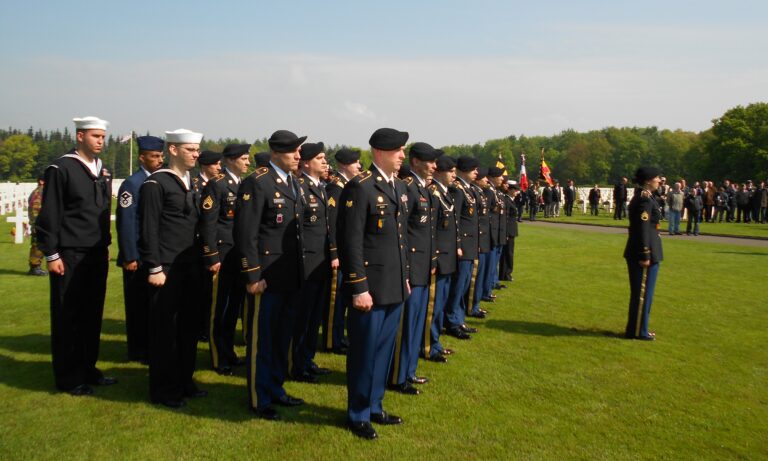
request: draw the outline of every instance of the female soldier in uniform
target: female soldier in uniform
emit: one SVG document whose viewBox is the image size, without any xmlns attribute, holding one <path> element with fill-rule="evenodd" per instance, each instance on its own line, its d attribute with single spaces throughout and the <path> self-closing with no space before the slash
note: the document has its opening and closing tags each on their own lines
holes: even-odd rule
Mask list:
<svg viewBox="0 0 768 461">
<path fill-rule="evenodd" d="M 652 167 L 641 167 L 635 173 L 634 182 L 640 187 L 636 191 L 629 205 L 629 235 L 624 254 L 627 263 L 630 285 L 629 313 L 625 336 L 631 339 L 647 340 L 651 341 L 655 339 L 655 334 L 648 331 L 648 321 L 659 265 L 663 258 L 661 242 L 657 229 L 662 214 L 652 194 L 658 188 L 660 181 L 660 171 Z"/>
</svg>

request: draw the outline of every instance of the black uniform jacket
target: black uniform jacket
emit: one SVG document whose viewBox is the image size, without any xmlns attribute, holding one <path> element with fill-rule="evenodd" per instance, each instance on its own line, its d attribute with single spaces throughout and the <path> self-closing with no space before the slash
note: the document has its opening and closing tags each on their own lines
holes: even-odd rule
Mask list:
<svg viewBox="0 0 768 461">
<path fill-rule="evenodd" d="M 492 246 L 501 246 L 506 243 L 507 211 L 507 206 L 505 202 L 505 194 L 491 186 L 484 190 L 488 200 L 490 209 L 491 223 L 491 230 L 490 237 Z"/>
<path fill-rule="evenodd" d="M 338 231 L 339 255 L 344 284 L 348 294 L 359 294 L 369 291 L 376 306 L 404 302 L 408 295 L 406 281 L 408 274 L 406 225 L 408 213 L 408 198 L 405 183 L 398 179 L 394 179 L 395 191 L 376 168 L 372 165 L 371 170 L 361 173 L 346 184 L 339 201 Z"/>
<path fill-rule="evenodd" d="M 337 244 L 337 219 L 340 199 L 342 191 L 348 181 L 340 174 L 331 176 L 326 186 L 327 202 L 329 235 L 330 255 L 331 259 L 338 259 Z"/>
<path fill-rule="evenodd" d="M 663 260 L 663 254 L 661 240 L 657 231 L 661 215 L 660 210 L 656 201 L 648 191 L 637 191 L 631 201 L 628 208 L 629 226 L 629 234 L 624 254 L 625 259 L 635 262 L 649 260 L 654 264 Z"/>
<path fill-rule="evenodd" d="M 437 256 L 437 268 L 438 274 L 443 275 L 453 274 L 456 270 L 458 257 L 457 252 L 460 241 L 458 234 L 458 229 L 459 225 L 452 196 L 446 187 L 434 180 L 428 188 L 432 195 L 435 208 L 435 240 Z"/>
<path fill-rule="evenodd" d="M 207 266 L 222 262 L 234 244 L 233 234 L 235 207 L 239 185 L 227 171 L 210 179 L 204 187 L 201 197 L 201 213 L 199 227 L 203 256 L 203 262 Z"/>
<path fill-rule="evenodd" d="M 478 230 L 478 249 L 479 253 L 488 253 L 491 248 L 491 239 L 490 235 L 491 231 L 490 208 L 488 198 L 485 194 L 482 188 L 474 184 L 471 187 L 477 200 Z"/>
<path fill-rule="evenodd" d="M 412 174 L 402 180 L 406 183 L 408 198 L 408 215 L 407 234 L 409 257 L 409 278 L 411 286 L 427 286 L 430 281 L 430 271 L 437 265 L 437 257 L 435 243 L 435 223 L 433 198 L 428 189 L 420 183 L 418 179 Z"/>
<path fill-rule="evenodd" d="M 140 227 L 139 252 L 142 263 L 150 272 L 162 266 L 165 273 L 173 263 L 198 263 L 200 256 L 198 240 L 196 236 L 199 217 L 199 194 L 192 189 L 188 189 L 180 177 L 170 169 L 161 169 L 150 175 L 140 187 L 139 222 Z"/>
<path fill-rule="evenodd" d="M 330 271 L 329 239 L 327 199 L 326 193 L 322 184 L 315 185 L 310 177 L 304 176 L 298 180 L 304 190 L 305 204 L 303 212 L 303 232 L 302 239 L 304 246 L 304 270 L 305 280 L 322 281 L 328 278 Z"/>
<path fill-rule="evenodd" d="M 241 255 L 242 271 L 246 284 L 263 279 L 267 281 L 267 290 L 283 292 L 298 290 L 303 279 L 302 219 L 304 203 L 303 190 L 295 177 L 291 180 L 296 184 L 294 192 L 272 167 L 263 167 L 258 169 L 241 182 L 238 194 L 234 227 L 234 236 L 235 246 Z"/>
<path fill-rule="evenodd" d="M 96 177 L 78 157 L 73 149 L 69 153 L 55 160 L 45 171 L 45 187 L 43 191 L 42 207 L 35 224 L 39 250 L 47 256 L 55 256 L 61 249 L 72 248 L 106 247 L 111 243 L 110 224 L 111 202 L 111 177 L 102 169 Z"/>
<path fill-rule="evenodd" d="M 458 216 L 460 245 L 462 252 L 461 260 L 475 260 L 478 256 L 478 220 L 477 201 L 474 193 L 466 183 L 459 179 L 456 179 L 449 189 L 455 208 L 454 212 Z"/>
<path fill-rule="evenodd" d="M 507 238 L 515 238 L 518 234 L 518 225 L 517 221 L 518 215 L 518 210 L 515 204 L 515 199 L 511 195 L 504 193 L 504 199 L 506 206 L 506 230 L 505 228 Z"/>
</svg>

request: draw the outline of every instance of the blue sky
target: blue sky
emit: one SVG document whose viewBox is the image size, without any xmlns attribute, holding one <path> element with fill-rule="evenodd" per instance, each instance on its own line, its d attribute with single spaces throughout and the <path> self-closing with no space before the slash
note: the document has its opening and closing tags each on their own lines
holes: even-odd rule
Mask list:
<svg viewBox="0 0 768 461">
<path fill-rule="evenodd" d="M 645 125 L 701 131 L 728 108 L 768 99 L 767 32 L 768 2 L 749 1 L 543 2 L 460 1 L 318 2 L 168 2 L 8 1 L 3 2 L 0 18 L 0 126 L 55 128 L 66 126 L 73 116 L 97 115 L 111 121 L 111 130 L 119 135 L 132 130 L 157 133 L 181 127 L 202 131 L 209 137 L 261 138 L 282 127 L 308 136 L 311 140 L 364 146 L 370 133 L 380 125 L 411 131 L 412 139 L 439 145 L 473 143 L 510 135 L 549 135 L 571 128 L 582 131 L 610 126 Z"/>
</svg>

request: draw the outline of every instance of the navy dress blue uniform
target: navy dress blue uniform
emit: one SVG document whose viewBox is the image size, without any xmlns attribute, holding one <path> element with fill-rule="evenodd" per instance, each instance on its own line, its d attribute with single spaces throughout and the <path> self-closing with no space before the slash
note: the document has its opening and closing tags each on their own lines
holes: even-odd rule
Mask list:
<svg viewBox="0 0 768 461">
<path fill-rule="evenodd" d="M 477 200 L 469 184 L 460 177 L 450 186 L 449 190 L 455 207 L 454 212 L 458 217 L 460 245 L 463 254 L 459 257 L 457 271 L 451 287 L 447 311 L 445 315 L 447 330 L 451 335 L 460 335 L 465 319 L 465 314 L 468 310 L 468 298 L 475 261 L 478 257 L 478 221 Z"/>
<path fill-rule="evenodd" d="M 657 203 L 650 192 L 637 190 L 628 207 L 629 227 L 629 233 L 624 255 L 627 264 L 630 284 L 630 295 L 628 321 L 625 332 L 626 338 L 649 339 L 654 339 L 648 330 L 649 317 L 660 263 L 663 259 L 661 240 L 658 233 L 658 229 L 661 213 Z M 648 267 L 643 267 L 638 263 L 645 260 L 650 263 Z M 651 175 L 657 170 L 652 170 Z"/>
<path fill-rule="evenodd" d="M 304 256 L 304 279 L 296 314 L 292 345 L 292 365 L 291 374 L 300 379 L 313 379 L 309 376 L 315 368 L 314 359 L 317 347 L 319 329 L 325 306 L 327 306 L 330 274 L 330 259 L 326 193 L 322 184 L 305 174 L 299 181 L 306 199 L 302 217 Z M 306 157 L 306 151 L 311 150 L 302 146 L 302 158 Z"/>
<path fill-rule="evenodd" d="M 350 346 L 347 358 L 348 419 L 352 423 L 365 423 L 371 421 L 371 414 L 383 414 L 382 404 L 390 363 L 393 356 L 396 334 L 404 302 L 408 296 L 407 281 L 407 241 L 406 231 L 408 210 L 406 185 L 396 177 L 392 186 L 374 164 L 371 170 L 360 174 L 346 184 L 339 202 L 338 231 L 339 253 L 345 295 L 349 298 L 354 295 L 369 292 L 373 300 L 373 307 L 367 313 L 351 308 L 348 315 L 348 325 Z"/>
<path fill-rule="evenodd" d="M 433 359 L 441 355 L 445 350 L 440 341 L 440 335 L 442 331 L 444 322 L 444 312 L 447 311 L 452 277 L 457 269 L 459 244 L 461 240 L 458 236 L 458 223 L 453 199 L 447 187 L 435 179 L 428 188 L 433 197 L 435 211 L 435 243 L 437 258 L 437 268 L 434 285 L 434 291 L 427 316 L 424 345 L 424 356 Z"/>
<path fill-rule="evenodd" d="M 100 336 L 108 268 L 108 246 L 110 242 L 111 178 L 101 167 L 101 160 L 96 161 L 96 174 L 84 163 L 74 150 L 55 160 L 46 170 L 42 207 L 35 224 L 39 248 L 49 262 L 60 258 L 66 270 L 62 276 L 50 272 L 50 301 L 52 362 L 56 388 L 71 392 L 82 385 L 95 384 L 104 376 L 96 367 L 99 352 Z"/>
<path fill-rule="evenodd" d="M 343 278 L 338 269 L 332 272 L 330 284 L 331 294 L 327 308 L 323 311 L 322 329 L 323 333 L 322 340 L 325 349 L 340 352 L 345 352 L 348 344 L 345 334 L 345 323 L 347 308 L 345 297 L 341 295 Z M 348 181 L 342 174 L 336 174 L 331 177 L 325 187 L 327 198 L 327 216 L 329 232 L 330 258 L 335 260 L 338 256 L 337 241 L 337 220 L 342 191 Z"/>
<path fill-rule="evenodd" d="M 293 326 L 292 315 L 296 308 L 304 275 L 302 260 L 302 238 L 303 192 L 293 174 L 281 171 L 271 162 L 269 168 L 259 168 L 243 180 L 238 191 L 234 229 L 235 246 L 241 255 L 241 273 L 246 284 L 266 280 L 266 289 L 257 299 L 259 313 L 255 313 L 256 303 L 249 304 L 246 360 L 248 391 L 250 407 L 258 412 L 264 411 L 288 397 L 283 385 L 288 371 L 288 355 Z"/>
<path fill-rule="evenodd" d="M 128 358 L 133 361 L 146 361 L 148 357 L 149 299 L 146 268 L 141 265 L 138 248 L 139 234 L 139 220 L 138 211 L 140 195 L 140 187 L 150 174 L 142 167 L 123 181 L 118 192 L 118 206 L 116 210 L 116 227 L 118 239 L 118 248 L 117 265 L 122 268 L 123 264 L 137 260 L 139 268 L 134 271 L 122 269 L 123 287 L 125 310 L 126 334 Z"/>
<path fill-rule="evenodd" d="M 187 396 L 192 396 L 198 391 L 192 379 L 195 369 L 197 337 L 200 314 L 199 291 L 189 288 L 200 286 L 201 266 L 200 246 L 197 236 L 197 228 L 199 217 L 199 195 L 177 174 L 169 169 L 162 169 L 155 172 L 146 179 L 140 190 L 140 232 L 139 249 L 142 262 L 150 275 L 163 271 L 167 277 L 162 287 L 150 287 L 149 370 L 150 399 L 154 402 L 177 406 L 173 402 L 181 402 Z"/>
<path fill-rule="evenodd" d="M 240 276 L 240 255 L 234 247 L 233 230 L 235 214 L 235 206 L 240 180 L 225 168 L 222 173 L 208 181 L 201 196 L 201 213 L 199 229 L 202 246 L 203 265 L 209 267 L 217 263 L 221 264 L 219 271 L 212 279 L 212 301 L 206 310 L 209 317 L 209 336 L 212 365 L 214 369 L 226 374 L 231 373 L 231 367 L 238 365 L 238 358 L 234 349 L 235 328 L 245 299 L 245 289 Z"/>
<path fill-rule="evenodd" d="M 401 325 L 399 329 L 392 368 L 391 385 L 406 386 L 406 380 L 415 378 L 426 320 L 429 301 L 432 268 L 436 267 L 437 261 L 432 196 L 422 179 L 411 172 L 403 181 L 407 187 L 408 204 L 407 235 L 409 258 L 409 278 L 411 293 L 405 303 Z M 410 155 L 428 156 L 434 160 L 434 149 L 424 143 L 417 143 L 412 146 Z M 421 149 L 420 145 L 427 145 L 423 153 L 414 154 L 414 149 Z"/>
</svg>

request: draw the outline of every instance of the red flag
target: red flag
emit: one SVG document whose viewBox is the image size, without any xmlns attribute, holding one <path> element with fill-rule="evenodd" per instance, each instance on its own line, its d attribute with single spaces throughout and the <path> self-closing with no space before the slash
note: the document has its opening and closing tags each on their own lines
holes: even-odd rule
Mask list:
<svg viewBox="0 0 768 461">
<path fill-rule="evenodd" d="M 528 189 L 529 185 L 527 177 L 526 169 L 525 164 L 525 155 L 521 153 L 521 167 L 520 171 L 519 184 L 521 191 L 525 192 Z"/>
</svg>

